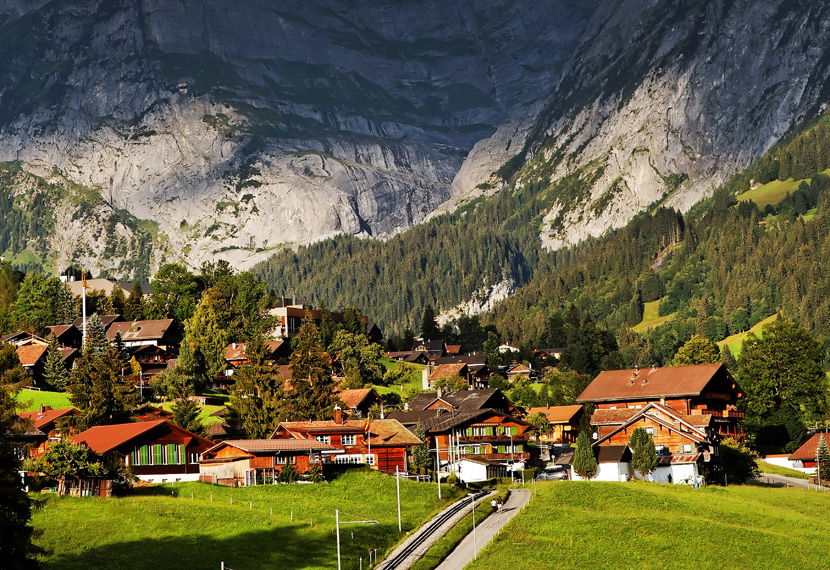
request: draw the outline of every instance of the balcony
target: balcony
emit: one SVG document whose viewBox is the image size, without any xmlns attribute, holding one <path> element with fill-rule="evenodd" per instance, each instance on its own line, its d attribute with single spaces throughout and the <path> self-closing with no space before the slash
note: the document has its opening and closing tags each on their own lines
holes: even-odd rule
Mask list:
<svg viewBox="0 0 830 570">
<path fill-rule="evenodd" d="M 693 410 L 693 412 L 700 412 L 701 415 L 708 415 L 716 417 L 727 418 L 735 418 L 739 419 L 744 418 L 744 413 L 739 411 L 731 410 L 713 410 L 703 409 L 701 410 Z"/>
<path fill-rule="evenodd" d="M 515 444 L 520 444 L 527 443 L 530 438 L 526 435 L 518 435 L 514 436 L 504 435 L 482 435 L 478 436 L 459 436 L 457 442 L 459 445 L 488 443 L 493 444 L 510 444 L 511 440 Z"/>
</svg>

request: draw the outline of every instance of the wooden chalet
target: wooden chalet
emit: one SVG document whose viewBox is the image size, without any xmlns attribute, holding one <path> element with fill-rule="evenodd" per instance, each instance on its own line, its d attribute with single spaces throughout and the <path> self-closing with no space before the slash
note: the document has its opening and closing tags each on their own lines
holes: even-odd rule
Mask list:
<svg viewBox="0 0 830 570">
<path fill-rule="evenodd" d="M 173 319 L 160 319 L 158 320 L 138 320 L 130 322 L 114 322 L 107 329 L 107 337 L 110 342 L 115 342 L 116 335 L 120 334 L 122 341 L 126 347 L 133 347 L 149 345 L 157 346 L 168 350 L 173 349 L 179 345 L 182 339 L 173 326 Z"/>
<path fill-rule="evenodd" d="M 564 353 L 564 348 L 541 348 L 533 351 L 533 356 L 539 359 L 542 363 L 554 365 L 559 361 Z"/>
<path fill-rule="evenodd" d="M 131 356 L 135 358 L 141 368 L 142 380 L 150 380 L 156 375 L 170 367 L 170 361 L 176 359 L 176 354 L 171 351 L 156 345 L 141 345 L 132 347 L 128 351 Z"/>
<path fill-rule="evenodd" d="M 473 354 L 471 355 L 459 355 L 442 357 L 435 360 L 435 365 L 438 366 L 445 364 L 458 364 L 463 363 L 467 365 L 469 375 L 476 387 L 481 388 L 486 388 L 489 383 L 489 379 L 492 373 L 491 369 L 487 366 L 486 355 L 480 354 Z"/>
<path fill-rule="evenodd" d="M 48 341 L 53 336 L 55 336 L 60 346 L 69 347 L 80 349 L 82 346 L 82 331 L 80 330 L 72 324 L 66 325 L 59 325 L 47 327 L 50 333 L 46 336 Z"/>
<path fill-rule="evenodd" d="M 519 416 L 520 411 L 505 395 L 501 390 L 493 388 L 485 388 L 477 390 L 465 390 L 445 393 L 437 392 L 426 392 L 418 394 L 413 400 L 408 403 L 406 409 L 412 411 L 442 409 L 448 411 L 471 411 L 483 409 L 493 409 L 507 414 Z"/>
<path fill-rule="evenodd" d="M 157 406 L 149 404 L 146 404 L 134 410 L 133 415 L 136 421 L 145 421 L 172 420 L 174 416 L 174 413 L 163 409 L 161 403 Z"/>
<path fill-rule="evenodd" d="M 123 465 L 130 468 L 134 474 L 143 480 L 154 482 L 198 480 L 200 455 L 213 446 L 212 442 L 180 427 L 166 420 L 157 420 L 113 425 L 97 426 L 84 431 L 72 438 L 73 443 L 85 444 L 95 455 L 111 457 Z"/>
<path fill-rule="evenodd" d="M 355 417 L 368 417 L 370 409 L 376 405 L 383 406 L 383 400 L 373 388 L 369 388 L 341 390 L 336 396 L 344 405 L 349 414 Z"/>
<path fill-rule="evenodd" d="M 819 439 L 823 436 L 829 449 L 830 447 L 830 433 L 815 433 L 800 447 L 788 457 L 789 461 L 798 469 L 811 469 L 815 470 L 817 466 L 817 452 L 819 443 Z"/>
<path fill-rule="evenodd" d="M 373 469 L 395 473 L 396 467 L 401 471 L 406 471 L 407 465 L 406 457 L 409 448 L 423 443 L 395 419 L 367 420 L 345 420 L 340 409 L 336 407 L 334 420 L 281 422 L 272 434 L 270 439 L 315 439 L 343 450 L 343 452 L 324 458 L 324 463 L 345 464 L 367 464 Z"/>
<path fill-rule="evenodd" d="M 335 447 L 316 439 L 260 439 L 258 440 L 225 440 L 205 451 L 199 464 L 200 472 L 200 481 L 234 487 L 256 485 L 258 476 L 264 481 L 269 479 L 273 482 L 286 465 L 291 465 L 300 473 L 306 473 L 315 465 L 323 465 L 322 453 L 331 453 L 336 451 Z"/>
<path fill-rule="evenodd" d="M 457 356 L 461 356 L 461 351 L 462 345 L 446 345 L 446 354 L 448 357 Z"/>
<path fill-rule="evenodd" d="M 446 344 L 441 340 L 416 340 L 413 345 L 412 350 L 414 352 L 421 352 L 425 353 L 430 364 L 434 365 L 437 359 L 446 356 Z"/>
<path fill-rule="evenodd" d="M 429 359 L 425 351 L 393 351 L 388 353 L 388 357 L 391 359 L 411 363 L 425 365 L 429 364 Z"/>
<path fill-rule="evenodd" d="M 49 347 L 48 344 L 32 343 L 17 347 L 16 352 L 21 365 L 29 376 L 33 379 L 33 384 L 37 386 L 43 383 L 43 375 Z M 72 364 L 78 353 L 77 349 L 65 347 L 59 349 L 61 353 L 62 361 L 67 370 L 71 369 Z"/>
<path fill-rule="evenodd" d="M 99 318 L 105 330 L 108 330 L 113 323 L 118 322 L 123 322 L 121 315 L 99 315 Z M 83 331 L 84 317 L 79 317 L 73 321 L 72 325 L 81 332 Z M 89 319 L 93 316 L 91 315 L 86 316 L 87 322 L 87 327 L 89 324 Z"/>
<path fill-rule="evenodd" d="M 80 414 L 78 410 L 74 408 L 53 409 L 48 406 L 41 405 L 38 411 L 17 414 L 21 419 L 31 424 L 21 439 L 27 443 L 27 452 L 29 456 L 34 458 L 42 456 L 47 450 L 51 442 L 58 441 L 70 431 L 63 428 L 59 420 Z"/>
<path fill-rule="evenodd" d="M 519 363 L 507 367 L 506 378 L 510 384 L 520 378 L 530 379 L 534 374 L 533 370 L 529 366 Z"/>
<path fill-rule="evenodd" d="M 576 442 L 582 420 L 585 415 L 585 411 L 583 405 L 578 405 L 534 407 L 527 409 L 528 416 L 539 412 L 545 416 L 552 431 L 547 434 L 540 434 L 539 440 L 545 443 L 564 444 L 572 444 Z"/>
<path fill-rule="evenodd" d="M 248 359 L 245 353 L 245 343 L 230 343 L 225 350 L 224 357 L 229 365 L 226 376 L 232 375 L 233 370 L 248 362 Z M 290 343 L 283 340 L 276 340 L 266 342 L 266 360 L 270 361 L 272 364 L 291 357 L 291 353 Z"/>
<path fill-rule="evenodd" d="M 717 434 L 742 440 L 744 436 L 742 427 L 737 423 L 745 415 L 737 410 L 737 402 L 746 396 L 724 365 L 715 364 L 606 371 L 601 372 L 576 400 L 580 404 L 595 404 L 597 410 L 641 409 L 650 403 L 659 403 L 687 416 L 710 416 L 707 422 Z"/>
<path fill-rule="evenodd" d="M 383 334 L 380 328 L 376 323 L 371 322 L 366 325 L 366 333 L 367 339 L 369 343 L 377 344 L 381 344 L 383 340 Z"/>
<path fill-rule="evenodd" d="M 29 332 L 23 331 L 17 331 L 1 336 L 0 337 L 0 343 L 14 345 L 18 347 L 34 344 L 43 344 L 48 345 L 48 340 L 44 339 L 39 336 Z"/>
</svg>

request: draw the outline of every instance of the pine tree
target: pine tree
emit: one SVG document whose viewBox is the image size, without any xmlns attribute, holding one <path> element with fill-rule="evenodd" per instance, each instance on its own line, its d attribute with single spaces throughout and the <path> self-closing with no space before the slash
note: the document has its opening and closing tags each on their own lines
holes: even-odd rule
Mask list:
<svg viewBox="0 0 830 570">
<path fill-rule="evenodd" d="M 357 307 L 351 306 L 346 308 L 343 315 L 342 328 L 347 332 L 354 334 L 359 334 L 366 335 L 366 327 L 360 319 L 360 311 Z"/>
<path fill-rule="evenodd" d="M 822 485 L 826 485 L 830 486 L 830 451 L 828 451 L 828 446 L 824 433 L 819 438 L 817 450 L 818 474 Z"/>
<path fill-rule="evenodd" d="M 421 337 L 425 340 L 435 340 L 440 338 L 440 331 L 437 324 L 434 311 L 431 305 L 427 305 L 424 309 L 422 318 L 421 329 Z"/>
<path fill-rule="evenodd" d="M 174 414 L 172 422 L 182 428 L 198 435 L 203 435 L 204 431 L 204 426 L 198 417 L 201 411 L 197 402 L 186 397 L 182 397 L 176 400 L 172 408 Z"/>
<path fill-rule="evenodd" d="M 734 375 L 737 372 L 738 366 L 736 359 L 727 345 L 724 345 L 721 354 L 721 361 L 729 372 Z"/>
<path fill-rule="evenodd" d="M 100 318 L 97 313 L 93 313 L 91 317 L 88 317 L 86 325 L 86 339 L 84 349 L 89 351 L 94 357 L 105 353 L 110 344 L 107 338 L 106 331 Z"/>
<path fill-rule="evenodd" d="M 126 305 L 126 298 L 123 290 L 120 286 L 116 285 L 113 289 L 110 295 L 109 300 L 114 314 L 123 315 Z"/>
<path fill-rule="evenodd" d="M 31 542 L 36 533 L 29 523 L 32 510 L 32 501 L 27 493 L 21 488 L 19 472 L 21 468 L 20 450 L 16 450 L 9 435 L 19 431 L 23 427 L 17 415 L 15 398 L 9 386 L 0 385 L 0 441 L 0 495 L 2 506 L 0 510 L 0 551 L 2 555 L 0 567 L 27 570 L 41 568 L 35 556 L 43 552 Z"/>
<path fill-rule="evenodd" d="M 657 464 L 657 458 L 655 446 L 652 438 L 643 427 L 636 427 L 629 439 L 629 446 L 632 450 L 632 467 L 641 474 L 644 481 L 647 475 L 655 471 Z"/>
<path fill-rule="evenodd" d="M 68 285 L 69 284 L 63 283 L 60 289 L 59 306 L 58 312 L 60 324 L 70 324 L 78 317 L 77 308 L 77 300 Z"/>
<path fill-rule="evenodd" d="M 283 379 L 278 376 L 274 367 L 267 359 L 267 345 L 262 335 L 253 335 L 245 346 L 245 354 L 247 361 L 235 371 L 227 421 L 235 433 L 246 438 L 259 439 L 268 437 L 287 414 L 283 391 Z"/>
<path fill-rule="evenodd" d="M 68 389 L 72 405 L 81 411 L 81 415 L 72 417 L 77 429 L 87 429 L 94 426 L 123 423 L 129 421 L 131 413 L 137 402 L 135 390 L 129 376 L 129 366 L 112 346 L 105 346 L 102 350 L 98 350 L 95 343 L 89 343 L 77 360 L 69 378 Z"/>
<path fill-rule="evenodd" d="M 425 468 L 431 466 L 431 458 L 427 443 L 427 438 L 425 429 L 419 418 L 414 435 L 424 442 L 424 444 L 414 447 L 412 452 L 414 466 L 421 468 Z"/>
<path fill-rule="evenodd" d="M 49 347 L 47 351 L 47 358 L 43 374 L 44 381 L 50 386 L 57 390 L 63 391 L 66 387 L 68 376 L 68 372 L 64 364 L 63 357 L 57 341 L 57 337 L 53 335 L 50 340 Z"/>
<path fill-rule="evenodd" d="M 334 404 L 334 390 L 335 386 L 327 356 L 323 351 L 321 344 L 317 327 L 307 314 L 297 336 L 297 343 L 290 362 L 293 406 L 292 415 L 298 419 L 323 419 L 330 417 Z"/>
<path fill-rule="evenodd" d="M 591 445 L 590 444 L 589 436 L 587 432 L 582 430 L 577 439 L 577 443 L 573 461 L 573 469 L 578 475 L 584 479 L 591 479 L 596 476 L 598 468 L 598 464 Z"/>
<path fill-rule="evenodd" d="M 126 321 L 143 320 L 145 308 L 144 304 L 143 293 L 140 283 L 136 281 L 124 305 L 124 309 L 123 316 Z"/>
</svg>

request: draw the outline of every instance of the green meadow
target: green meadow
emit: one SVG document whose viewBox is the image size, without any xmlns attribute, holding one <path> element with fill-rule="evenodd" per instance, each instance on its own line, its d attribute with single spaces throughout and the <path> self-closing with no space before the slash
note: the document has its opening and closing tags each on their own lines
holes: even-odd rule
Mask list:
<svg viewBox="0 0 830 570">
<path fill-rule="evenodd" d="M 524 570 L 559 569 L 600 569 L 627 570 L 636 568 L 694 570 L 807 569 L 823 570 L 830 567 L 830 553 L 826 538 L 830 532 L 830 493 L 752 485 L 744 486 L 694 488 L 638 482 L 620 483 L 549 482 L 537 484 L 538 492 L 524 512 L 513 519 L 466 570 L 483 570 L 517 568 Z"/>
<path fill-rule="evenodd" d="M 398 532 L 395 478 L 375 472 L 351 469 L 330 483 L 263 486 L 235 489 L 199 483 L 170 484 L 137 489 L 134 496 L 108 499 L 47 496 L 43 506 L 33 515 L 33 526 L 44 531 L 37 543 L 52 553 L 44 559 L 45 570 L 106 569 L 156 570 L 164 568 L 218 570 L 221 563 L 234 570 L 336 568 L 335 508 L 340 510 L 340 521 L 378 521 L 378 524 L 341 524 L 341 558 L 344 569 L 359 569 L 361 555 L 364 567 L 368 568 L 368 548 L 376 549 L 381 558 L 410 531 L 418 527 L 461 494 L 450 487 L 443 486 L 443 501 L 438 502 L 436 485 L 401 480 L 402 534 Z"/>
</svg>

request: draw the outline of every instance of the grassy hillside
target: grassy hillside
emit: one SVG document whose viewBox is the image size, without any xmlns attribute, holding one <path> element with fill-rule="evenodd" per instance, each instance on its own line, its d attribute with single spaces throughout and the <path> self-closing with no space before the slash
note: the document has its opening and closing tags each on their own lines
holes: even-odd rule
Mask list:
<svg viewBox="0 0 830 570">
<path fill-rule="evenodd" d="M 764 326 L 775 321 L 778 317 L 777 313 L 757 323 L 747 331 L 731 335 L 721 341 L 717 342 L 717 344 L 721 349 L 725 346 L 727 346 L 736 358 L 740 354 L 743 342 L 750 334 L 754 334 L 757 336 L 761 336 L 761 332 Z"/>
<path fill-rule="evenodd" d="M 138 496 L 120 499 L 75 498 L 50 496 L 43 507 L 34 514 L 33 525 L 44 531 L 38 543 L 53 553 L 46 560 L 45 569 L 155 569 L 162 568 L 193 569 L 218 569 L 222 560 L 229 568 L 251 570 L 255 569 L 336 568 L 335 509 L 339 509 L 341 521 L 378 520 L 376 525 L 350 524 L 341 527 L 341 556 L 344 568 L 358 568 L 360 555 L 364 557 L 364 567 L 368 567 L 367 550 L 376 548 L 380 556 L 440 508 L 452 494 L 449 487 L 445 488 L 443 503 L 439 503 L 435 486 L 401 480 L 401 494 L 403 535 L 398 533 L 394 478 L 374 472 L 351 471 L 331 483 L 315 485 L 278 485 L 236 489 L 196 483 L 151 487 Z"/>
<path fill-rule="evenodd" d="M 41 405 L 48 406 L 54 409 L 59 409 L 73 407 L 69 400 L 69 394 L 65 392 L 57 392 L 30 390 L 21 390 L 18 394 L 17 401 L 24 404 L 24 408 L 19 411 L 26 412 L 38 410 Z"/>
<path fill-rule="evenodd" d="M 624 569 L 641 568 L 714 570 L 727 567 L 733 570 L 752 569 L 824 569 L 830 566 L 830 552 L 825 545 L 830 526 L 826 513 L 830 506 L 830 494 L 789 489 L 748 486 L 695 488 L 641 483 L 603 483 L 551 482 L 538 485 L 538 493 L 524 513 L 516 517 L 467 569 L 520 568 L 524 570 L 560 569 Z"/>
<path fill-rule="evenodd" d="M 638 333 L 644 332 L 651 328 L 659 326 L 663 324 L 671 318 L 673 314 L 662 316 L 659 315 L 659 300 L 650 302 L 644 304 L 643 320 L 631 329 Z"/>
</svg>

